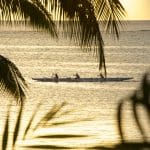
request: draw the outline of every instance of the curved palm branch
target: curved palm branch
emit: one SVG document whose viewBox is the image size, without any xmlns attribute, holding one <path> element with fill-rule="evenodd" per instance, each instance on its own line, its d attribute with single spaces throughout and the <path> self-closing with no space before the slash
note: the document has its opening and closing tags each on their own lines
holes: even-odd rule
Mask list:
<svg viewBox="0 0 150 150">
<path fill-rule="evenodd" d="M 40 140 L 46 141 L 51 139 L 60 140 L 67 140 L 71 138 L 85 138 L 89 136 L 85 134 L 81 134 L 63 133 L 65 134 L 61 133 L 51 134 L 50 133 L 42 135 L 37 135 L 35 136 L 34 134 L 38 129 L 47 128 L 47 129 L 53 127 L 63 127 L 63 125 L 67 125 L 75 123 L 77 123 L 91 120 L 87 118 L 83 119 L 76 120 L 64 121 L 57 121 L 54 119 L 62 117 L 61 116 L 61 115 L 65 115 L 69 113 L 71 111 L 68 111 L 62 110 L 65 105 L 66 107 L 66 103 L 65 102 L 58 105 L 54 105 L 50 111 L 49 111 L 43 116 L 42 117 L 37 124 L 32 127 L 34 118 L 35 120 L 36 114 L 38 109 L 36 109 L 33 114 L 30 121 L 29 122 L 25 130 L 23 138 L 25 141 L 25 139 L 27 136 L 28 132 L 30 132 L 30 138 L 34 139 L 35 140 L 42 139 Z M 21 147 L 36 149 L 78 149 L 73 147 L 67 146 L 55 145 L 56 144 L 52 145 L 54 144 L 48 145 L 50 144 L 45 144 L 43 145 L 39 143 L 40 144 L 33 145 L 35 144 L 29 145 L 25 145 Z M 42 105 L 39 102 L 38 108 Z"/>
<path fill-rule="evenodd" d="M 137 109 L 139 105 L 143 106 L 146 112 L 147 112 L 148 118 L 150 121 L 150 72 L 148 72 L 144 75 L 143 79 L 141 89 L 134 92 L 134 93 L 129 99 L 122 100 L 121 101 L 118 106 L 117 121 L 118 119 L 118 130 L 121 137 L 122 142 L 125 142 L 124 133 L 122 127 L 122 122 L 123 116 L 122 112 L 124 109 L 123 104 L 128 100 L 129 100 L 130 103 L 131 101 L 133 116 L 135 120 L 135 122 L 143 138 L 144 142 L 147 142 L 147 139 L 146 134 L 144 130 L 141 122 L 140 121 L 140 116 L 138 114 L 138 109 Z"/>
<path fill-rule="evenodd" d="M 53 37 L 57 37 L 57 35 L 54 22 L 53 21 L 50 14 L 42 4 L 40 1 L 41 0 L 2 0 L 0 3 L 0 9 L 1 13 L 0 18 L 2 20 L 10 21 L 8 22 L 12 23 L 12 20 L 21 20 L 21 19 L 25 20 L 26 23 L 30 23 L 32 26 L 37 28 L 38 29 L 43 29 L 49 32 Z"/>
<path fill-rule="evenodd" d="M 71 0 L 29 0 L 2 0 L 0 5 L 1 15 L 0 19 L 7 19 L 11 21 L 11 16 L 18 19 L 23 18 L 27 21 L 29 20 L 32 25 L 38 28 L 45 29 L 50 32 L 52 36 L 57 36 L 54 23 L 49 12 L 55 16 L 55 17 L 60 23 L 63 22 L 63 29 L 67 31 L 66 33 L 69 33 L 71 39 L 75 39 L 81 46 L 86 46 L 87 50 L 91 50 L 92 47 L 94 47 L 94 51 L 96 52 L 99 59 L 99 69 L 104 71 L 106 77 L 106 69 L 104 51 L 104 44 L 99 26 L 98 20 L 101 19 L 104 23 L 107 30 L 117 34 L 117 37 L 119 37 L 119 24 L 121 24 L 120 20 L 121 20 L 125 13 L 125 11 L 119 0 L 75 0 L 77 1 Z M 69 21 L 70 22 L 66 22 L 66 20 Z"/>
<path fill-rule="evenodd" d="M 4 90 L 5 92 L 5 90 L 12 95 L 14 95 L 14 96 L 18 101 L 22 102 L 25 98 L 25 90 L 27 87 L 27 85 L 24 78 L 23 77 L 21 73 L 14 63 L 12 62 L 8 59 L 1 55 L 0 56 L 0 90 Z"/>
<path fill-rule="evenodd" d="M 50 11 L 55 13 L 56 19 L 57 20 L 59 20 L 59 24 L 63 24 L 63 28 L 66 32 L 69 37 L 74 40 L 80 45 L 90 51 L 93 46 L 95 51 L 99 59 L 99 69 L 102 70 L 104 69 L 104 73 L 106 77 L 106 68 L 105 63 L 104 48 L 104 44 L 101 33 L 99 28 L 99 24 L 95 15 L 94 8 L 92 4 L 89 0 L 75 0 L 77 1 L 71 0 L 52 0 L 49 2 L 48 0 L 48 7 L 50 4 Z"/>
<path fill-rule="evenodd" d="M 137 108 L 138 104 L 141 104 L 139 102 L 135 100 L 135 101 L 132 102 L 132 105 L 133 109 L 132 107 L 133 113 L 133 115 L 135 119 L 135 121 L 140 132 L 142 136 L 144 141 L 147 141 L 146 135 L 142 125 L 140 121 L 140 118 L 138 114 L 138 108 L 137 110 L 138 106 Z"/>
<path fill-rule="evenodd" d="M 124 138 L 124 134 L 122 126 L 122 121 L 123 117 L 122 119 L 123 112 L 124 100 L 120 100 L 122 101 L 118 104 L 117 111 L 117 121 L 118 125 L 117 123 L 118 127 L 118 131 L 120 135 L 122 143 L 124 143 L 125 139 Z"/>
<path fill-rule="evenodd" d="M 123 6 L 120 2 L 119 0 L 93 0 L 95 10 L 96 14 L 96 15 L 100 21 L 101 20 L 104 24 L 104 26 L 107 32 L 111 33 L 115 33 L 118 39 L 119 37 L 119 32 L 120 28 L 119 28 L 120 26 L 118 25 L 122 25 L 121 19 L 125 16 L 126 12 Z"/>
<path fill-rule="evenodd" d="M 38 144 L 38 141 L 39 139 L 45 141 L 50 140 L 48 139 L 60 140 L 64 140 L 68 141 L 68 139 L 77 138 L 86 138 L 90 136 L 88 134 L 84 134 L 64 133 L 59 133 L 59 132 L 55 134 L 56 133 L 38 134 L 35 135 L 35 134 L 39 129 L 46 128 L 58 127 L 62 128 L 64 126 L 62 125 L 67 125 L 86 121 L 90 121 L 88 118 L 82 119 L 65 121 L 61 120 L 56 120 L 59 118 L 63 115 L 67 115 L 70 111 L 64 110 L 62 110 L 63 108 L 66 104 L 65 102 L 60 104 L 61 105 L 54 105 L 51 110 L 50 110 L 44 115 L 42 117 L 36 124 L 33 123 L 36 118 L 38 114 L 38 111 L 42 104 L 42 100 L 37 106 L 32 115 L 25 129 L 24 130 L 20 130 L 21 125 L 23 117 L 22 112 L 23 114 L 24 107 L 24 103 L 22 103 L 19 107 L 18 115 L 16 119 L 15 127 L 13 131 L 13 142 L 11 146 L 12 149 L 15 149 L 17 146 L 17 141 L 20 140 L 18 136 L 23 134 L 23 138 L 22 142 L 25 142 L 25 140 L 29 140 L 29 137 L 26 136 L 30 133 L 30 140 L 37 140 L 37 142 L 36 144 L 32 143 L 30 143 L 26 145 L 21 145 L 18 147 L 29 149 L 27 148 L 38 149 L 78 149 L 73 147 L 75 146 L 66 146 L 60 145 L 56 143 L 52 144 L 45 143 L 41 144 L 40 141 Z M 7 149 L 10 138 L 8 138 L 11 133 L 10 133 L 9 129 L 11 125 L 10 121 L 11 105 L 8 106 L 6 121 L 5 119 L 5 124 L 4 131 L 2 135 L 2 150 L 6 150 Z"/>
<path fill-rule="evenodd" d="M 91 50 L 92 47 L 94 47 L 94 51 L 97 55 L 99 59 L 99 69 L 104 71 L 105 77 L 106 75 L 106 69 L 104 51 L 104 44 L 99 26 L 99 20 L 103 21 L 104 25 L 105 23 L 106 30 L 116 34 L 117 37 L 119 37 L 119 27 L 120 21 L 125 14 L 125 11 L 119 0 L 75 0 L 77 1 L 71 0 L 50 0 L 52 1 L 45 0 L 41 0 L 43 4 L 49 8 L 51 12 L 54 12 L 57 21 L 58 19 L 61 24 L 63 21 L 63 26 L 67 33 L 69 33 L 69 36 L 74 39 L 82 46 L 86 46 L 87 50 Z M 67 20 L 68 22 L 65 21 Z"/>
</svg>

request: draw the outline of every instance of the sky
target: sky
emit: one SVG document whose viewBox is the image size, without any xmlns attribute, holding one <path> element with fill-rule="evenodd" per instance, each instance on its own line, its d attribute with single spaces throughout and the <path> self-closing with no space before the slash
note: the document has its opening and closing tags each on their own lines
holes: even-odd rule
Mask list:
<svg viewBox="0 0 150 150">
<path fill-rule="evenodd" d="M 133 20 L 150 20 L 150 0 L 120 0 L 120 1 L 123 5 L 125 8 L 127 12 L 127 14 L 126 19 Z"/>
</svg>

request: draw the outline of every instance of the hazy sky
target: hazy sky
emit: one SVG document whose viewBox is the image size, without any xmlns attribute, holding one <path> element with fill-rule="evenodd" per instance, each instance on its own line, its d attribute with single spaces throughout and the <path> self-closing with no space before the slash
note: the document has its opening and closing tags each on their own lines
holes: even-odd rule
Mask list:
<svg viewBox="0 0 150 150">
<path fill-rule="evenodd" d="M 123 5 L 125 8 L 127 12 L 127 16 L 126 19 L 135 20 L 150 20 L 150 0 L 120 0 L 120 1 Z"/>
</svg>

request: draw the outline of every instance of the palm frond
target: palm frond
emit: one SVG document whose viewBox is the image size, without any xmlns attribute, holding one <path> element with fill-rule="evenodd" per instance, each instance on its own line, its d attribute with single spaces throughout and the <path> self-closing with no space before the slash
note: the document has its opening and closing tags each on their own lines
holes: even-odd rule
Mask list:
<svg viewBox="0 0 150 150">
<path fill-rule="evenodd" d="M 127 143 L 122 143 L 115 146 L 114 150 L 137 150 L 150 149 L 150 143 L 146 142 L 138 142 L 140 143 L 136 142 L 125 142 Z"/>
<path fill-rule="evenodd" d="M 7 116 L 5 122 L 4 133 L 3 131 L 2 138 L 2 150 L 6 150 L 7 148 L 8 141 L 9 133 L 9 124 L 10 110 L 10 104 L 8 107 Z"/>
<path fill-rule="evenodd" d="M 94 8 L 92 4 L 89 0 L 75 0 L 77 1 L 71 0 L 52 0 L 48 2 L 48 5 L 50 5 L 50 11 L 53 12 L 56 17 L 56 18 L 62 26 L 64 31 L 66 34 L 68 36 L 79 44 L 82 48 L 87 48 L 85 49 L 89 51 L 93 50 L 97 54 L 99 61 L 99 69 L 103 71 L 106 77 L 105 55 L 104 57 L 104 44 L 99 26 L 99 23 L 96 18 Z"/>
<path fill-rule="evenodd" d="M 117 112 L 117 120 L 118 130 L 122 143 L 124 142 L 124 135 L 122 127 L 122 121 L 123 117 L 122 119 L 123 112 L 122 114 L 124 102 L 122 99 L 121 101 L 118 105 Z"/>
<path fill-rule="evenodd" d="M 150 147 L 150 143 L 146 142 L 147 143 L 143 142 L 126 142 L 124 143 L 117 144 L 115 145 L 110 147 L 106 146 L 97 145 L 97 146 L 90 147 L 89 149 L 96 150 L 138 150 L 149 149 Z"/>
<path fill-rule="evenodd" d="M 67 123 L 67 125 L 75 123 L 84 122 L 88 121 L 92 121 L 94 119 L 90 119 L 88 118 L 86 119 L 81 119 L 68 121 L 60 121 L 62 122 L 58 121 L 56 122 L 46 123 L 48 124 L 44 126 L 46 127 L 55 126 L 55 127 L 61 125 L 66 125 Z"/>
<path fill-rule="evenodd" d="M 142 81 L 140 89 L 136 90 L 135 91 L 129 98 L 126 98 L 120 101 L 119 105 L 118 103 L 117 114 L 118 130 L 123 144 L 125 142 L 123 129 L 122 128 L 122 123 L 123 115 L 122 111 L 124 110 L 124 106 L 123 108 L 125 102 L 128 101 L 131 103 L 132 109 L 133 117 L 135 120 L 135 122 L 142 136 L 144 142 L 147 142 L 148 140 L 145 132 L 141 122 L 140 121 L 139 117 L 140 117 L 138 113 L 138 107 L 136 107 L 140 105 L 143 106 L 148 115 L 149 121 L 150 119 L 150 72 L 147 72 L 144 76 Z"/>
<path fill-rule="evenodd" d="M 62 133 L 50 134 L 50 133 L 42 135 L 36 135 L 35 137 L 34 132 L 36 131 L 37 127 L 39 127 L 38 129 L 44 128 L 48 121 L 52 121 L 56 116 L 56 119 L 59 115 L 68 114 L 69 111 L 66 111 L 66 114 L 64 110 L 63 109 L 61 113 L 61 109 L 67 104 L 65 102 L 58 105 L 54 105 L 50 111 L 45 115 L 42 118 L 36 125 L 35 131 L 34 128 L 33 130 L 31 126 L 33 123 L 34 118 L 38 111 L 36 108 L 24 131 L 23 132 L 25 138 L 29 130 L 32 130 L 32 134 L 30 137 L 30 139 L 38 140 L 39 139 L 46 141 L 49 139 L 61 139 L 66 140 L 74 138 L 85 138 L 89 136 L 87 135 L 82 134 L 76 133 L 78 134 L 72 133 L 74 134 L 68 133 Z M 20 132 L 21 121 L 23 118 L 22 114 L 24 107 L 24 103 L 21 103 L 21 105 L 19 105 L 19 109 L 15 127 L 13 133 L 13 139 L 11 147 L 13 150 L 16 146 L 16 143 L 18 139 L 18 137 L 21 131 Z M 71 146 L 68 146 L 56 145 L 56 143 L 52 144 L 44 144 L 38 143 L 35 145 L 30 144 L 24 145 L 20 145 L 21 148 L 25 148 L 40 149 L 79 149 Z M 10 117 L 10 109 L 11 105 L 9 105 L 7 113 L 7 115 L 5 123 L 4 131 L 2 135 L 2 150 L 6 150 L 8 145 L 9 139 L 8 140 L 9 135 Z M 58 126 L 58 124 L 62 127 L 62 125 L 65 125 L 71 123 L 76 123 L 82 121 L 87 121 L 87 119 L 83 120 L 72 121 L 64 122 L 60 123 L 60 122 L 56 125 Z M 37 106 L 38 109 L 42 104 L 41 101 Z M 41 126 L 41 122 L 45 124 Z M 57 116 L 55 115 L 59 112 L 60 112 Z M 49 125 L 47 129 L 50 127 Z M 25 139 L 24 137 L 23 142 Z M 12 102 L 11 100 L 10 102 Z M 65 113 L 62 113 L 63 112 Z"/>
<path fill-rule="evenodd" d="M 30 119 L 30 120 L 27 125 L 24 131 L 23 138 L 24 141 L 28 133 L 31 128 L 31 126 L 35 117 L 37 113 L 39 108 L 40 108 L 41 104 L 41 102 L 39 102 L 37 106 L 36 107 L 36 108 L 33 113 L 31 118 Z"/>
<path fill-rule="evenodd" d="M 49 149 L 58 149 L 58 150 L 62 149 L 66 150 L 64 149 L 71 149 L 73 148 L 63 146 L 51 145 L 44 145 L 40 144 L 42 145 L 32 145 L 22 146 L 26 148 L 38 149 L 42 150 L 40 149 L 44 150 L 45 149 L 51 150 Z"/>
<path fill-rule="evenodd" d="M 145 105 L 145 108 L 146 106 L 149 111 L 150 114 L 150 71 L 148 72 L 144 75 L 142 85 L 141 85 L 143 96 L 143 105 Z M 149 113 L 149 117 L 150 119 L 150 115 Z"/>
<path fill-rule="evenodd" d="M 121 21 L 125 15 L 126 13 L 126 12 L 123 6 L 120 2 L 119 0 L 92 0 L 95 10 L 96 15 L 98 19 L 98 20 L 102 21 L 103 25 L 104 24 L 106 31 L 110 33 L 115 33 L 117 37 L 118 39 L 119 37 L 120 26 L 122 26 L 122 22 Z"/>
<path fill-rule="evenodd" d="M 52 138 L 64 138 L 62 139 L 67 138 L 78 138 L 87 137 L 87 135 L 73 134 L 58 134 L 54 135 L 40 135 L 35 137 L 38 138 L 42 138 L 46 139 L 47 137 L 47 139 Z"/>
<path fill-rule="evenodd" d="M 55 116 L 66 104 L 65 102 L 60 105 L 57 105 L 53 106 L 51 110 L 43 116 L 34 128 L 34 132 L 38 127 L 43 126 L 50 120 L 52 120 Z"/>
<path fill-rule="evenodd" d="M 17 140 L 17 138 L 19 134 L 21 122 L 22 114 L 24 103 L 21 103 L 18 115 L 15 127 L 13 135 L 13 147 L 14 147 Z"/>
<path fill-rule="evenodd" d="M 150 71 L 146 74 L 145 75 L 143 79 L 142 90 L 143 88 L 143 96 L 144 94 L 143 99 L 143 104 L 147 112 L 148 117 L 149 119 L 149 123 L 150 121 Z"/>
<path fill-rule="evenodd" d="M 25 98 L 25 91 L 27 87 L 27 86 L 26 82 L 21 73 L 14 63 L 12 62 L 8 59 L 1 55 L 0 56 L 0 90 L 5 90 L 12 95 L 19 101 L 22 102 Z"/>
<path fill-rule="evenodd" d="M 150 72 L 147 72 L 143 77 L 142 84 L 141 82 L 141 87 L 140 89 L 135 91 L 133 95 L 131 97 L 133 109 L 133 114 L 138 128 L 142 136 L 144 141 L 146 142 L 147 140 L 146 134 L 143 128 L 139 118 L 137 106 L 140 105 L 144 106 L 145 109 L 148 115 L 149 121 L 150 119 Z"/>
<path fill-rule="evenodd" d="M 60 125 L 61 129 L 63 126 L 61 125 L 66 125 L 85 121 L 89 121 L 88 119 L 84 119 L 69 121 L 55 121 L 53 120 L 61 116 L 69 113 L 71 111 L 66 111 L 61 109 L 65 106 L 66 106 L 66 104 L 65 102 L 58 105 L 54 105 L 51 109 L 51 110 L 46 113 L 36 124 L 37 125 L 31 126 L 34 124 L 32 124 L 36 114 L 37 114 L 38 109 L 35 109 L 35 110 L 26 128 L 25 127 L 24 137 L 26 137 L 27 133 L 30 131 L 31 134 L 30 137 L 31 138 L 35 140 L 41 139 L 40 140 L 46 141 L 49 139 L 55 139 L 61 140 L 59 139 L 65 140 L 65 139 L 67 140 L 71 138 L 86 138 L 89 136 L 87 135 L 82 134 L 76 133 L 78 134 L 66 133 L 55 133 L 57 134 L 52 133 L 48 133 L 43 135 L 39 134 L 34 135 L 34 134 L 37 130 L 45 128 L 48 129 L 52 127 L 57 127 Z M 72 147 L 66 147 L 54 144 L 50 145 L 49 144 L 43 145 L 39 143 L 40 144 L 32 145 L 33 144 L 29 145 L 21 146 L 22 147 L 36 149 L 72 149 Z M 41 107 L 41 103 L 39 103 L 37 108 L 39 108 L 40 105 Z M 23 138 L 23 140 L 27 139 L 28 138 Z"/>
<path fill-rule="evenodd" d="M 0 19 L 3 20 L 8 20 L 11 24 L 13 21 L 14 20 L 21 20 L 23 19 L 26 23 L 30 23 L 32 26 L 37 28 L 38 29 L 44 29 L 44 30 L 49 32 L 50 33 L 52 37 L 57 37 L 57 34 L 54 22 L 53 21 L 50 14 L 41 2 L 40 0 L 10 0 L 2 0 L 1 3 L 0 8 L 1 12 Z"/>
<path fill-rule="evenodd" d="M 142 136 L 144 141 L 147 141 L 147 139 L 143 128 L 140 122 L 138 113 L 137 112 L 137 107 L 139 103 L 140 102 L 134 101 L 132 103 L 132 108 L 133 106 L 132 110 L 133 108 L 133 113 L 135 121 L 140 132 Z"/>
</svg>

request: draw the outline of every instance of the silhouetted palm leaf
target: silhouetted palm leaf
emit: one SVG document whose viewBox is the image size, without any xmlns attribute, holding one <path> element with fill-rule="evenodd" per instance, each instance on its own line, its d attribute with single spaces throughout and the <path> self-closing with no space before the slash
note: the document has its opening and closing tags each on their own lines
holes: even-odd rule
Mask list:
<svg viewBox="0 0 150 150">
<path fill-rule="evenodd" d="M 149 120 L 150 120 L 150 72 L 147 72 L 144 76 L 142 82 L 140 90 L 136 90 L 132 96 L 130 97 L 128 98 L 130 99 L 125 99 L 121 100 L 121 101 L 118 106 L 117 121 L 118 119 L 118 128 L 121 138 L 122 142 L 125 142 L 122 126 L 122 114 L 123 108 L 124 110 L 123 104 L 127 101 L 131 102 L 133 114 L 135 121 L 140 132 L 142 136 L 144 141 L 146 142 L 147 141 L 146 134 L 143 128 L 139 118 L 140 118 L 140 117 L 137 112 L 138 111 L 137 106 L 142 105 L 145 109 L 146 113 L 147 112 Z"/>
<path fill-rule="evenodd" d="M 21 101 L 25 99 L 25 90 L 27 87 L 27 85 L 24 78 L 23 77 L 21 73 L 14 63 L 12 62 L 8 59 L 1 55 L 0 56 L 0 90 L 5 90 L 12 95 L 14 95 L 14 96 L 18 101 L 23 102 Z"/>
<path fill-rule="evenodd" d="M 145 150 L 143 149 L 148 150 L 150 147 L 150 143 L 138 142 L 140 143 L 136 142 L 127 142 L 125 143 L 117 144 L 113 146 L 110 147 L 106 146 L 100 146 L 98 145 L 90 148 L 88 149 L 97 150 Z"/>
<path fill-rule="evenodd" d="M 61 109 L 65 106 L 66 106 L 66 104 L 65 102 L 58 105 L 54 105 L 51 110 L 47 113 L 38 121 L 34 127 L 32 127 L 32 123 L 36 114 L 38 110 L 38 109 L 35 110 L 26 128 L 25 129 L 24 136 L 25 138 L 27 134 L 30 130 L 31 136 L 30 134 L 30 139 L 32 139 L 36 140 L 40 138 L 42 140 L 47 141 L 49 139 L 62 139 L 79 138 L 84 138 L 89 136 L 87 135 L 80 134 L 62 133 L 63 134 L 59 133 L 53 134 L 49 133 L 42 135 L 36 135 L 35 137 L 34 133 L 38 130 L 43 128 L 47 128 L 48 129 L 53 126 L 55 127 L 59 125 L 67 125 L 71 123 L 77 123 L 83 121 L 90 121 L 87 119 L 82 119 L 74 121 L 59 121 L 57 125 L 57 121 L 55 122 L 54 120 L 51 124 L 50 122 L 55 119 L 59 117 L 64 114 L 64 115 L 69 113 L 71 111 L 65 111 Z M 27 145 L 22 147 L 37 149 L 41 148 L 42 149 L 69 149 L 72 147 L 67 147 L 55 145 L 56 144 L 52 145 L 46 144 L 48 145 L 43 145 L 39 143 L 40 144 L 32 145 Z M 37 108 L 39 108 L 41 105 L 41 103 L 39 103 Z M 65 113 L 66 112 L 68 113 Z"/>
<path fill-rule="evenodd" d="M 115 146 L 114 150 L 145 150 L 143 149 L 147 150 L 150 149 L 150 143 L 148 143 L 140 142 L 142 143 L 138 142 L 140 143 L 136 142 L 127 142 L 125 143 L 119 144 Z"/>
<path fill-rule="evenodd" d="M 9 122 L 10 108 L 10 104 L 8 107 L 7 115 L 5 123 L 4 131 L 2 135 L 2 150 L 6 150 L 8 142 L 9 130 Z"/>
<path fill-rule="evenodd" d="M 53 106 L 51 110 L 42 117 L 41 119 L 34 128 L 34 132 L 38 127 L 43 126 L 50 120 L 52 120 L 55 116 L 66 104 L 65 102 L 60 105 L 57 105 Z"/>
<path fill-rule="evenodd" d="M 36 106 L 36 108 L 33 113 L 32 117 L 31 117 L 29 122 L 28 122 L 27 126 L 24 131 L 23 138 L 24 141 L 26 137 L 28 133 L 28 132 L 31 128 L 31 126 L 36 115 L 38 111 L 38 110 L 40 107 L 42 103 L 41 102 L 37 104 L 39 105 Z"/>
<path fill-rule="evenodd" d="M 42 149 L 42 150 L 46 149 L 50 150 L 51 149 L 60 149 L 58 150 L 63 149 L 71 149 L 73 148 L 63 146 L 51 145 L 31 145 L 27 146 L 23 146 L 26 148 L 38 149 Z"/>
<path fill-rule="evenodd" d="M 60 121 L 49 123 L 47 123 L 47 125 L 45 127 L 55 126 L 64 125 L 68 124 L 66 125 L 70 124 L 82 122 L 88 121 L 92 121 L 94 119 L 88 119 L 90 118 L 86 119 L 81 119 L 68 121 L 61 121 L 60 123 Z"/>
<path fill-rule="evenodd" d="M 47 139 L 52 138 L 64 138 L 62 139 L 67 138 L 76 138 L 87 137 L 87 135 L 73 134 L 58 134 L 54 135 L 40 135 L 35 137 L 38 138 L 45 138 L 43 139 L 49 138 Z"/>
<path fill-rule="evenodd" d="M 49 32 L 53 37 L 57 37 L 56 28 L 55 30 L 55 25 L 51 17 L 51 16 L 44 6 L 42 4 L 40 0 L 6 0 L 2 0 L 0 3 L 0 8 L 1 12 L 0 19 L 2 20 L 9 21 L 9 23 L 12 23 L 14 19 L 15 20 L 21 20 L 21 19 L 25 20 L 26 23 L 29 23 L 34 27 L 43 29 Z"/>
<path fill-rule="evenodd" d="M 32 25 L 37 28 L 41 28 L 46 30 L 50 32 L 53 37 L 57 37 L 57 35 L 54 23 L 51 16 L 51 13 L 55 19 L 59 21 L 60 25 L 62 22 L 62 26 L 67 36 L 76 41 L 80 45 L 88 50 L 94 49 L 94 50 L 98 57 L 99 61 L 99 69 L 103 71 L 106 77 L 106 70 L 104 50 L 104 43 L 102 37 L 101 31 L 99 27 L 99 21 L 103 22 L 107 31 L 110 32 L 115 33 L 118 38 L 119 36 L 119 25 L 121 25 L 121 18 L 125 15 L 125 11 L 119 0 L 74 0 L 49 0 L 51 1 L 45 0 L 12 0 L 10 3 L 10 0 L 2 0 L 0 7 L 1 12 L 0 19 L 9 20 L 9 21 L 17 19 L 17 20 L 24 19 Z"/>
<path fill-rule="evenodd" d="M 46 113 L 35 126 L 32 131 L 32 136 L 34 132 L 35 132 L 39 129 L 45 128 L 50 129 L 48 128 L 59 126 L 59 124 L 62 129 L 64 127 L 61 125 L 67 125 L 75 123 L 77 123 L 91 120 L 89 119 L 80 119 L 68 121 L 54 121 L 54 119 L 59 118 L 64 114 L 64 115 L 69 113 L 71 111 L 65 111 L 61 109 L 65 106 L 66 106 L 66 104 L 65 102 L 59 105 L 54 105 L 51 110 Z M 37 135 L 32 138 L 35 139 L 33 140 L 41 138 L 40 139 L 46 141 L 49 139 L 55 139 L 61 140 L 59 139 L 65 140 L 63 139 L 78 138 L 85 138 L 89 136 L 84 134 L 82 134 L 62 133 L 57 133 L 56 131 L 56 134 L 46 133 L 43 135 Z M 46 144 L 48 145 L 42 145 L 38 144 L 36 145 L 31 145 L 26 147 L 29 148 L 39 148 L 46 149 L 50 148 L 55 149 L 71 149 L 74 147 L 68 147 L 52 145 Z M 61 112 L 62 110 L 62 114 Z M 75 149 L 77 149 L 76 147 Z"/>
<path fill-rule="evenodd" d="M 22 131 L 23 133 L 23 141 L 27 139 L 27 134 L 30 130 L 31 136 L 30 134 L 30 139 L 34 139 L 35 140 L 39 139 L 47 141 L 49 139 L 67 139 L 67 140 L 71 138 L 85 138 L 89 136 L 87 135 L 80 134 L 62 133 L 50 134 L 50 133 L 42 135 L 36 135 L 35 137 L 34 133 L 39 129 L 46 128 L 47 126 L 47 130 L 51 126 L 47 125 L 48 121 L 52 121 L 53 119 L 58 118 L 59 115 L 66 114 L 64 110 L 63 109 L 61 114 L 61 109 L 67 104 L 65 103 L 63 103 L 59 105 L 54 105 L 51 110 L 42 117 L 38 123 L 37 122 L 35 126 L 33 129 L 32 125 L 35 117 L 37 113 L 39 108 L 42 104 L 41 102 L 36 106 L 38 106 L 35 110 L 24 131 Z M 21 120 L 23 119 L 22 112 L 24 107 L 24 103 L 21 103 L 21 105 L 19 105 L 19 110 L 17 118 L 15 127 L 13 133 L 13 138 L 12 149 L 14 149 L 16 145 L 17 139 L 18 141 L 18 136 L 20 133 Z M 71 145 L 70 147 L 53 144 L 54 145 L 48 144 L 42 145 L 40 142 L 39 144 L 33 145 L 23 145 L 20 147 L 25 148 L 40 149 L 72 149 Z M 4 131 L 2 137 L 2 150 L 6 150 L 8 144 L 8 140 L 10 119 L 9 114 L 10 116 L 10 109 L 11 105 L 9 105 L 9 109 L 8 109 L 6 121 Z M 61 125 L 61 128 L 63 124 L 66 125 L 70 123 L 76 123 L 82 121 L 87 121 L 87 119 L 84 119 L 82 120 L 64 122 L 62 120 L 62 124 L 59 120 L 59 124 L 56 123 L 58 125 L 56 126 Z M 55 125 L 55 121 L 53 121 L 52 125 L 55 126 L 54 123 Z M 59 112 L 58 116 L 55 115 Z M 67 112 L 69 112 L 68 110 Z M 77 149 L 76 147 L 75 149 Z"/>
<path fill-rule="evenodd" d="M 86 46 L 88 50 L 92 50 L 91 49 L 94 45 L 94 51 L 99 55 L 97 55 L 99 59 L 99 70 L 104 69 L 105 77 L 106 75 L 106 70 L 104 52 L 104 45 L 98 21 L 102 21 L 104 24 L 107 31 L 110 32 L 115 33 L 118 38 L 119 36 L 119 25 L 121 24 L 121 20 L 125 14 L 125 11 L 119 0 L 90 0 L 92 1 L 86 0 L 51 0 L 52 1 L 43 0 L 42 2 L 48 7 L 50 11 L 54 12 L 57 21 L 58 19 L 60 23 L 63 23 L 63 29 L 66 30 L 65 33 L 68 33 L 69 36 L 74 39 L 82 46 Z"/>
<path fill-rule="evenodd" d="M 120 2 L 119 0 L 93 0 L 95 10 L 96 14 L 96 16 L 97 16 L 99 20 L 101 20 L 104 25 L 105 28 L 107 32 L 111 33 L 115 33 L 117 37 L 118 39 L 119 37 L 119 32 L 120 28 L 119 24 L 120 25 L 122 26 L 122 22 L 121 21 L 125 15 L 125 13 L 126 13 L 124 8 Z"/>
<path fill-rule="evenodd" d="M 22 114 L 24 103 L 22 102 L 20 106 L 20 107 L 17 119 L 14 131 L 13 135 L 14 133 L 13 138 L 13 147 L 14 147 L 17 140 L 17 138 L 19 134 L 21 124 Z"/>
<path fill-rule="evenodd" d="M 148 119 L 150 120 L 150 72 L 147 72 L 144 76 L 142 82 L 140 90 L 136 90 L 133 94 L 132 96 L 122 99 L 121 100 L 118 105 L 117 110 L 117 116 L 118 130 L 120 135 L 121 141 L 121 143 L 114 145 L 113 145 L 110 147 L 105 146 L 101 146 L 101 144 L 88 148 L 91 149 L 95 149 L 100 150 L 98 149 L 105 150 L 139 150 L 150 149 L 150 141 L 149 143 L 147 136 L 146 138 L 146 133 L 144 130 L 142 125 L 143 125 L 140 121 L 140 117 L 137 112 L 138 112 L 137 106 L 140 105 L 142 105 L 145 109 L 148 115 Z M 125 139 L 125 135 L 124 137 L 125 132 L 122 125 L 123 116 L 124 104 L 128 101 L 130 102 L 132 106 L 133 116 L 144 141 L 140 142 L 127 142 Z"/>
<path fill-rule="evenodd" d="M 89 0 L 75 0 L 77 1 L 71 0 L 53 0 L 49 2 L 48 5 L 50 5 L 51 11 L 54 11 L 56 18 L 56 19 L 60 21 L 60 23 L 63 23 L 63 28 L 67 34 L 68 36 L 69 34 L 70 38 L 78 42 L 78 44 L 85 47 L 86 45 L 87 50 L 91 50 L 91 49 L 94 45 L 94 51 L 96 52 L 99 59 L 99 68 L 100 70 L 104 69 L 104 73 L 106 77 L 106 69 L 105 62 L 104 49 L 104 45 L 101 33 L 99 27 L 99 23 L 95 15 L 94 8 L 92 4 Z"/>
<path fill-rule="evenodd" d="M 141 123 L 140 122 L 138 112 L 137 114 L 138 109 L 137 108 L 139 107 L 137 107 L 139 103 L 140 102 L 134 101 L 132 103 L 133 115 L 138 128 L 140 132 L 143 137 L 144 141 L 146 141 L 146 138 L 144 130 Z"/>
<path fill-rule="evenodd" d="M 120 100 L 122 101 L 118 104 L 117 112 L 117 116 L 118 130 L 121 138 L 122 144 L 124 141 L 124 135 L 122 127 L 122 118 L 123 120 L 122 115 L 124 114 L 122 114 L 124 102 L 124 100 Z"/>
</svg>

